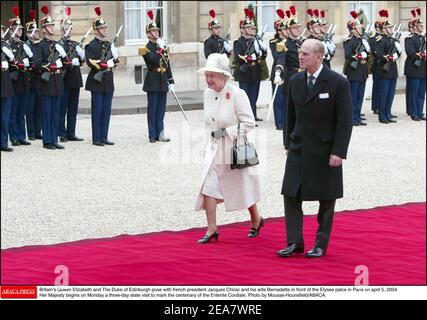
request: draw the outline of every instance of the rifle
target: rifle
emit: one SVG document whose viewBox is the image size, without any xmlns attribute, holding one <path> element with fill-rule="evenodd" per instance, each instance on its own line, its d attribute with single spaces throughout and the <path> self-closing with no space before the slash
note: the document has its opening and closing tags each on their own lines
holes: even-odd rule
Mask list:
<svg viewBox="0 0 427 320">
<path fill-rule="evenodd" d="M 305 28 L 300 36 L 296 39 L 295 39 L 297 43 L 298 47 L 301 47 L 304 41 L 305 41 L 305 37 L 304 36 L 307 30 L 307 28 Z"/>
<path fill-rule="evenodd" d="M 18 28 L 17 28 L 9 40 L 16 43 L 18 48 L 18 51 L 15 57 L 15 61 L 19 62 L 26 58 L 26 53 L 24 49 L 23 50 L 23 46 L 25 42 L 19 39 L 15 39 L 14 36 L 15 35 Z M 18 79 L 19 75 L 19 68 L 16 64 L 15 67 L 18 70 L 15 70 L 10 72 L 10 77 L 15 83 Z"/>
<path fill-rule="evenodd" d="M 3 34 L 4 35 L 0 38 L 4 39 L 8 32 L 9 32 L 10 28 L 7 28 Z"/>
<path fill-rule="evenodd" d="M 69 52 L 68 51 L 67 55 L 70 60 L 72 60 L 77 57 L 77 53 L 76 48 L 78 46 L 82 47 L 85 40 L 88 36 L 90 32 L 91 32 L 93 28 L 91 27 L 86 33 L 83 37 L 80 42 L 78 42 L 70 40 L 69 41 L 71 44 Z M 64 69 L 63 76 L 65 77 L 66 74 L 68 70 L 66 69 Z"/>
<path fill-rule="evenodd" d="M 365 46 L 363 44 L 363 39 L 367 41 L 369 40 L 369 35 L 371 30 L 371 26 L 369 24 L 361 36 L 361 38 L 360 42 L 356 50 L 355 55 L 356 57 L 364 51 L 366 50 Z M 357 69 L 359 62 L 360 61 L 356 60 L 350 63 L 350 67 L 353 69 Z"/>
<path fill-rule="evenodd" d="M 57 60 L 59 57 L 59 53 L 55 48 L 55 46 L 52 46 L 50 54 L 48 58 L 48 63 L 49 65 L 53 62 Z M 63 36 L 58 42 L 59 45 L 63 46 L 67 38 L 72 26 L 70 25 L 66 32 Z M 50 72 L 46 71 L 42 73 L 41 78 L 43 81 L 48 82 L 49 82 L 51 74 Z"/>
<path fill-rule="evenodd" d="M 395 54 L 397 50 L 395 45 L 394 44 L 395 42 L 399 42 L 400 44 L 400 38 L 402 34 L 401 32 L 402 30 L 402 24 L 400 24 L 396 31 L 393 34 L 390 38 L 390 40 L 393 44 L 389 51 L 386 57 L 394 55 L 394 52 Z M 391 64 L 392 63 L 388 61 L 383 65 L 382 69 L 386 72 L 388 72 L 390 68 Z"/>
<path fill-rule="evenodd" d="M 418 52 L 422 52 L 426 50 L 426 36 L 425 34 L 421 41 L 421 44 L 418 50 Z M 420 68 L 421 66 L 421 61 L 423 60 L 419 59 L 418 61 L 418 59 L 413 62 L 415 63 L 413 63 L 416 68 Z"/>
<path fill-rule="evenodd" d="M 123 25 L 121 25 L 117 33 L 112 41 L 110 42 L 108 47 L 107 50 L 104 50 L 101 56 L 101 61 L 107 61 L 112 58 L 111 45 L 116 42 L 120 34 L 123 27 Z M 101 83 L 103 79 L 103 75 L 107 72 L 106 71 L 105 69 L 97 72 L 94 76 L 94 80 L 98 82 L 99 83 Z"/>
</svg>

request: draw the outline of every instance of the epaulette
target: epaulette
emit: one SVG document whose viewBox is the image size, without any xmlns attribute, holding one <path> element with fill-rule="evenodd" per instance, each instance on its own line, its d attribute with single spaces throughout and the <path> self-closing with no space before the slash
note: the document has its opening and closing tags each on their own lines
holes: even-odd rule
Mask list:
<svg viewBox="0 0 427 320">
<path fill-rule="evenodd" d="M 270 43 L 274 43 L 278 41 L 278 39 L 276 38 L 272 38 L 274 39 L 270 39 L 269 43 L 270 41 Z"/>
<path fill-rule="evenodd" d="M 375 38 L 376 40 L 378 42 L 382 39 L 382 35 L 379 35 Z"/>
<path fill-rule="evenodd" d="M 281 53 L 279 52 L 284 52 L 288 51 L 288 47 L 287 49 L 286 44 L 287 39 L 283 39 L 283 40 L 277 43 L 276 46 L 276 52 Z"/>
<path fill-rule="evenodd" d="M 145 46 L 141 48 L 138 48 L 138 55 L 144 56 L 151 51 Z"/>
<path fill-rule="evenodd" d="M 352 38 L 351 34 L 350 36 L 349 36 L 343 41 L 346 42 Z"/>
<path fill-rule="evenodd" d="M 414 33 L 410 33 L 407 37 L 408 38 L 414 36 Z"/>
</svg>

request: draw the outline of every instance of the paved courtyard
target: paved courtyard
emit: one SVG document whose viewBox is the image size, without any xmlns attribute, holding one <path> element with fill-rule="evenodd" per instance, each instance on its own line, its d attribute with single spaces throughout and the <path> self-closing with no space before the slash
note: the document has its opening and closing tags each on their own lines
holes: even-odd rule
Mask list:
<svg viewBox="0 0 427 320">
<path fill-rule="evenodd" d="M 164 230 L 179 230 L 206 226 L 205 213 L 193 211 L 200 180 L 201 160 L 205 144 L 201 110 L 188 111 L 192 129 L 186 125 L 180 112 L 167 112 L 165 119 L 167 133 L 172 139 L 171 143 L 148 144 L 146 114 L 112 116 L 109 138 L 117 144 L 111 147 L 96 147 L 91 144 L 90 116 L 80 114 L 77 125 L 77 134 L 84 138 L 85 142 L 69 142 L 65 144 L 66 150 L 44 150 L 40 140 L 27 147 L 16 147 L 13 153 L 1 153 L 1 248 L 68 242 L 82 239 L 111 237 L 124 234 L 138 234 Z M 405 115 L 405 95 L 398 95 L 395 99 L 393 112 L 399 116 L 397 124 L 381 125 L 370 111 L 370 101 L 366 101 L 363 109 L 367 116 L 368 127 L 354 127 L 347 161 L 344 166 L 345 197 L 337 202 L 337 210 L 368 208 L 377 206 L 420 201 L 426 201 L 426 122 L 415 122 Z M 262 122 L 251 136 L 256 145 L 260 158 L 259 172 L 262 190 L 262 201 L 259 205 L 263 217 L 283 217 L 283 199 L 280 193 L 285 161 L 281 131 L 276 131 L 271 120 Z M 218 224 L 249 220 L 247 212 L 226 213 L 221 204 L 218 214 Z M 305 203 L 306 214 L 316 214 L 317 202 Z M 264 108 L 258 112 L 265 121 L 268 110 Z M 284 234 L 277 234 L 278 243 L 285 241 Z"/>
</svg>

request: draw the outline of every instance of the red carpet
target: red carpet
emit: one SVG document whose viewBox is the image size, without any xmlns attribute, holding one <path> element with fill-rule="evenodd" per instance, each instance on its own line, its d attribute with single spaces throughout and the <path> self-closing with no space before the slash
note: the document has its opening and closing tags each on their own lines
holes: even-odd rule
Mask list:
<svg viewBox="0 0 427 320">
<path fill-rule="evenodd" d="M 66 265 L 69 269 L 70 285 L 353 285 L 357 276 L 354 272 L 356 266 L 364 265 L 369 268 L 369 285 L 426 285 L 426 203 L 410 204 L 336 213 L 331 241 L 327 256 L 320 259 L 307 259 L 302 255 L 287 259 L 278 258 L 275 252 L 285 246 L 284 218 L 268 218 L 259 238 L 247 239 L 248 222 L 221 226 L 219 243 L 200 245 L 195 242 L 204 233 L 204 229 L 195 229 L 178 232 L 164 232 L 132 236 L 126 235 L 108 239 L 86 240 L 63 244 L 6 249 L 1 251 L 1 285 L 33 284 L 38 285 L 53 285 L 56 276 L 54 272 L 56 265 Z M 307 250 L 312 247 L 317 226 L 316 217 L 309 216 L 305 218 L 304 232 Z"/>
</svg>

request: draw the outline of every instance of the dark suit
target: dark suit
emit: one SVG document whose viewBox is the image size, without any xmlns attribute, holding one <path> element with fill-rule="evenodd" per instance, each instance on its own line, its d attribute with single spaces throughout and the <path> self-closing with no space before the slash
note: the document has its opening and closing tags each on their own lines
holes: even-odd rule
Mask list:
<svg viewBox="0 0 427 320">
<path fill-rule="evenodd" d="M 301 72 L 290 78 L 288 96 L 288 110 L 287 125 L 284 139 L 286 148 L 289 152 L 287 158 L 282 190 L 285 200 L 285 209 L 288 243 L 303 243 L 302 230 L 302 201 L 320 201 L 320 205 L 318 217 L 319 227 L 316 240 L 316 245 L 326 250 L 331 232 L 334 207 L 336 199 L 343 197 L 343 184 L 342 167 L 329 168 L 329 161 L 330 155 L 337 155 L 345 160 L 352 130 L 352 120 L 351 97 L 348 80 L 324 66 L 321 71 L 310 94 L 307 88 L 307 72 Z"/>
</svg>

